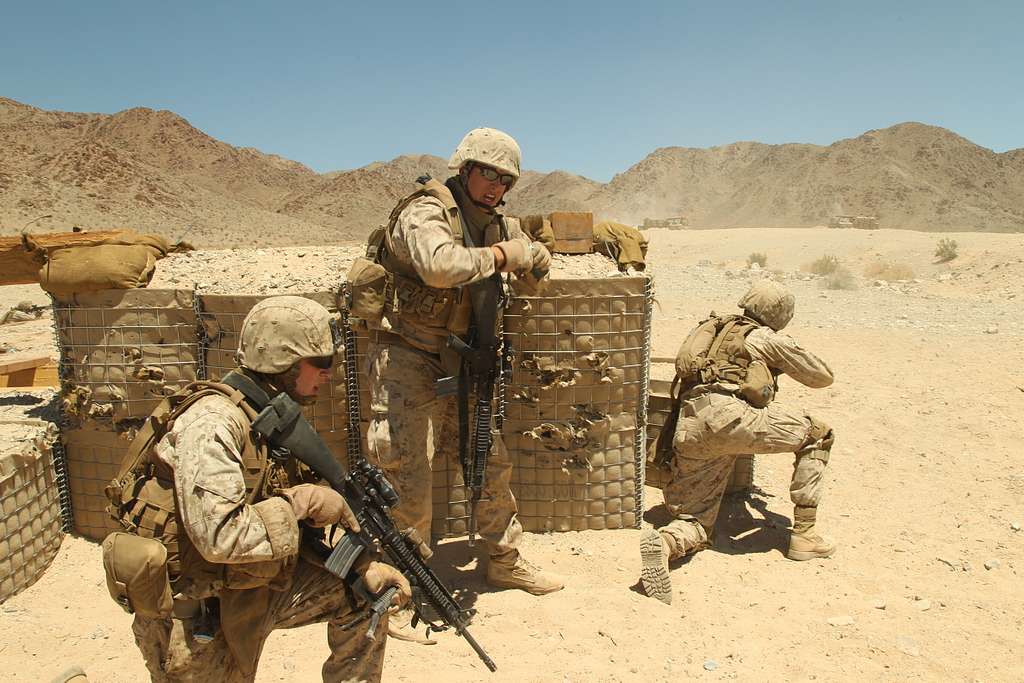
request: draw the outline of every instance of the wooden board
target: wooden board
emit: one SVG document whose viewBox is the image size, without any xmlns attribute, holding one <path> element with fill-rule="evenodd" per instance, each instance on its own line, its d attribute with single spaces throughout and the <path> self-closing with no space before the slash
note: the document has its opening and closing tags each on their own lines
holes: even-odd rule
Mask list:
<svg viewBox="0 0 1024 683">
<path fill-rule="evenodd" d="M 59 383 L 58 367 L 55 361 L 46 356 L 0 363 L 0 388 L 58 387 Z"/>
<path fill-rule="evenodd" d="M 589 212 L 552 212 L 549 217 L 554 235 L 554 251 L 558 253 L 577 254 L 590 253 L 593 248 L 593 214 Z"/>
</svg>

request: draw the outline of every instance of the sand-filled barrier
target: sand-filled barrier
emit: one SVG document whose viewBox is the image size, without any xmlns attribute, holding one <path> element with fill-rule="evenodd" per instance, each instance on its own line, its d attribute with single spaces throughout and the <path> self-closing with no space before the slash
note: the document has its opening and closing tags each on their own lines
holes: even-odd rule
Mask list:
<svg viewBox="0 0 1024 683">
<path fill-rule="evenodd" d="M 537 292 L 518 287 L 506 313 L 504 331 L 513 349 L 513 371 L 506 381 L 502 403 L 505 413 L 503 433 L 515 465 L 512 485 L 525 529 L 535 531 L 638 527 L 646 434 L 645 396 L 647 392 L 653 288 L 651 278 L 623 276 L 607 257 L 592 254 L 572 257 L 555 255 L 551 280 Z M 176 254 L 161 261 L 149 289 L 103 291 L 54 299 L 54 317 L 61 360 L 63 427 L 75 531 L 96 540 L 115 528 L 105 511 L 104 485 L 113 477 L 136 429 L 162 398 L 196 379 L 216 380 L 233 367 L 241 322 L 255 302 L 274 294 L 297 294 L 313 298 L 334 311 L 344 274 L 360 249 L 352 247 L 211 252 Z M 468 524 L 468 505 L 459 462 L 434 462 L 435 537 L 465 534 Z M 343 464 L 347 430 L 343 363 L 338 360 L 333 379 L 305 414 Z M 366 335 L 357 332 L 364 424 L 368 405 L 363 355 Z"/>
</svg>

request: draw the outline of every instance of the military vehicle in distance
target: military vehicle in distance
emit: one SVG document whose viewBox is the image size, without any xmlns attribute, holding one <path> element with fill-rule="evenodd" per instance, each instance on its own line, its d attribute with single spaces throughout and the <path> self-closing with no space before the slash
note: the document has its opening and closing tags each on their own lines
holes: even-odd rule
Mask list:
<svg viewBox="0 0 1024 683">
<path fill-rule="evenodd" d="M 879 228 L 879 222 L 877 217 L 873 216 L 857 216 L 837 215 L 832 217 L 829 223 L 829 228 L 850 228 L 874 230 Z"/>
</svg>

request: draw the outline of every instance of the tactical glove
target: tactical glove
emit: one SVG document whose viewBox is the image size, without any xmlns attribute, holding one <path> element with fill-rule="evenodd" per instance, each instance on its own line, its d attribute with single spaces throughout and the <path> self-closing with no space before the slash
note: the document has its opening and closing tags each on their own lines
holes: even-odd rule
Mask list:
<svg viewBox="0 0 1024 683">
<path fill-rule="evenodd" d="M 546 276 L 549 273 L 552 261 L 551 255 L 548 249 L 540 242 L 531 243 L 533 260 L 531 274 L 539 280 Z"/>
<path fill-rule="evenodd" d="M 378 595 L 389 587 L 397 587 L 397 592 L 393 599 L 392 604 L 396 606 L 401 606 L 408 602 L 411 597 L 411 587 L 405 576 L 393 566 L 379 561 L 371 561 L 363 572 L 363 578 L 367 588 L 371 593 Z"/>
<path fill-rule="evenodd" d="M 322 527 L 334 524 L 340 524 L 347 529 L 358 532 L 359 526 L 354 514 L 343 497 L 331 488 L 313 484 L 303 484 L 280 491 L 280 495 L 289 501 L 297 520 L 306 522 L 313 527 Z"/>
<path fill-rule="evenodd" d="M 493 246 L 501 251 L 505 258 L 504 264 L 499 268 L 503 272 L 522 272 L 531 268 L 533 263 L 533 259 L 527 246 L 521 240 L 509 240 L 494 244 Z"/>
</svg>

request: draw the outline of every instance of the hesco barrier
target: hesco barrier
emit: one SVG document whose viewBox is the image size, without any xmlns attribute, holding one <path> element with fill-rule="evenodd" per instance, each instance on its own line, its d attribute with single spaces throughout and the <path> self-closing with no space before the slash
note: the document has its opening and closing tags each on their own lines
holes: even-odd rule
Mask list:
<svg viewBox="0 0 1024 683">
<path fill-rule="evenodd" d="M 649 277 L 552 280 L 538 296 L 521 293 L 512 301 L 504 319 L 504 332 L 513 349 L 513 373 L 506 390 L 504 435 L 515 464 L 511 485 L 519 503 L 521 521 L 527 530 L 576 530 L 639 527 L 643 506 L 642 480 L 645 455 L 646 401 L 649 380 L 650 326 L 653 289 Z"/>
<path fill-rule="evenodd" d="M 645 429 L 652 290 L 649 278 L 611 278 L 602 280 L 553 280 L 540 296 L 518 295 L 506 313 L 505 331 L 515 350 L 514 372 L 506 384 L 504 435 L 515 465 L 512 484 L 524 528 L 535 531 L 637 527 L 640 520 Z M 115 473 L 135 429 L 161 399 L 194 379 L 218 379 L 233 366 L 242 319 L 263 296 L 202 295 L 188 290 L 139 290 L 101 292 L 54 302 L 65 410 L 64 430 L 75 531 L 98 540 L 115 527 L 106 515 L 103 488 Z M 459 463 L 434 462 L 434 535 L 464 535 L 469 516 Z M 345 464 L 346 420 L 344 364 L 339 354 L 327 392 L 304 412 L 341 462 Z M 369 402 L 363 357 L 365 337 L 357 338 L 364 436 Z M 334 311 L 337 304 L 333 293 L 305 294 Z"/>
<path fill-rule="evenodd" d="M 53 299 L 54 323 L 60 359 L 62 395 L 62 437 L 66 452 L 70 498 L 75 532 L 98 541 L 116 527 L 105 511 L 107 501 L 102 490 L 117 471 L 135 428 L 148 416 L 161 399 L 202 376 L 196 298 L 191 290 L 160 290 L 136 289 L 100 291 Z"/>
<path fill-rule="evenodd" d="M 671 409 L 671 381 L 661 380 L 651 380 L 648 404 L 648 418 L 646 434 L 646 449 L 651 450 L 667 419 Z M 753 455 L 741 455 L 737 458 L 725 493 L 750 492 L 754 486 L 754 471 L 755 467 Z M 669 469 L 657 467 L 648 462 L 645 473 L 645 484 L 661 489 L 670 481 Z"/>
<path fill-rule="evenodd" d="M 197 378 L 200 364 L 195 295 L 190 290 L 113 290 L 75 295 L 66 299 L 53 299 L 54 321 L 61 358 L 60 370 L 66 405 L 65 414 L 72 419 L 90 419 L 115 426 L 124 421 L 141 420 L 148 416 L 163 396 L 170 394 Z"/>
<path fill-rule="evenodd" d="M 65 531 L 61 509 L 60 480 L 63 474 L 57 424 L 43 420 L 27 418 L 8 419 L 6 410 L 0 421 L 5 437 L 0 444 L 0 603 L 34 583 L 50 564 L 57 553 Z"/>
</svg>

